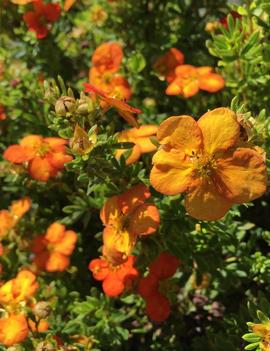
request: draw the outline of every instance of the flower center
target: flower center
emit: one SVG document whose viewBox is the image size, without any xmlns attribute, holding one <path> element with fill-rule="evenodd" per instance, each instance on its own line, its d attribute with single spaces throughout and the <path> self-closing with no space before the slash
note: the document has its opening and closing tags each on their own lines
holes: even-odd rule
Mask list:
<svg viewBox="0 0 270 351">
<path fill-rule="evenodd" d="M 207 178 L 210 176 L 211 176 L 212 171 L 217 168 L 216 160 L 214 156 L 215 155 L 205 154 L 196 154 L 194 153 L 191 158 L 194 164 L 194 168 L 195 168 L 197 172 L 200 177 Z"/>
<path fill-rule="evenodd" d="M 46 156 L 44 155 L 49 152 L 51 148 L 50 148 L 49 144 L 45 143 L 42 143 L 38 150 L 37 155 L 38 153 L 38 156 L 42 157 Z"/>
</svg>

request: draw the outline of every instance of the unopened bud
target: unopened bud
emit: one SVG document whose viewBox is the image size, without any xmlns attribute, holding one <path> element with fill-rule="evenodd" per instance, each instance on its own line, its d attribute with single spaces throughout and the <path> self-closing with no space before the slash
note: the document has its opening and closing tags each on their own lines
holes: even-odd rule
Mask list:
<svg viewBox="0 0 270 351">
<path fill-rule="evenodd" d="M 21 346 L 19 345 L 13 345 L 15 346 L 11 346 L 6 349 L 8 351 L 22 351 L 23 350 Z"/>
<path fill-rule="evenodd" d="M 75 109 L 75 104 L 76 102 L 74 98 L 67 96 L 61 96 L 57 101 L 55 105 L 55 113 L 61 116 L 65 116 L 68 112 L 73 112 Z"/>
<path fill-rule="evenodd" d="M 33 312 L 37 318 L 41 319 L 45 319 L 46 318 L 50 315 L 51 311 L 51 307 L 49 303 L 45 301 L 40 301 L 34 306 L 33 311 Z"/>
<path fill-rule="evenodd" d="M 87 97 L 83 97 L 85 98 L 80 99 L 78 103 L 77 112 L 78 113 L 82 115 L 88 114 L 89 112 L 93 111 L 93 103 L 91 99 Z"/>
<path fill-rule="evenodd" d="M 143 101 L 144 106 L 149 108 L 154 107 L 156 106 L 156 102 L 155 99 L 151 98 L 147 97 L 149 98 L 145 98 Z"/>
<path fill-rule="evenodd" d="M 41 342 L 36 346 L 35 351 L 54 351 L 56 350 L 55 346 L 48 342 L 44 341 L 42 342 Z"/>
</svg>

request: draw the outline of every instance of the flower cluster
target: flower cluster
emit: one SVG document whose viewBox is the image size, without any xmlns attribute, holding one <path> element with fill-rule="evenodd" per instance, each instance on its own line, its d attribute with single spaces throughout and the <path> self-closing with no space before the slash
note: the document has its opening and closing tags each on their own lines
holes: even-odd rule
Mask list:
<svg viewBox="0 0 270 351">
<path fill-rule="evenodd" d="M 8 147 L 5 151 L 3 157 L 10 162 L 14 164 L 26 164 L 28 172 L 32 178 L 46 183 L 50 178 L 56 177 L 60 171 L 64 169 L 65 164 L 73 159 L 72 156 L 66 154 L 65 147 L 67 141 L 63 139 L 54 137 L 48 137 L 44 138 L 39 135 L 29 135 L 20 140 L 20 144 L 15 144 Z"/>
<path fill-rule="evenodd" d="M 154 204 L 145 202 L 151 195 L 149 190 L 144 184 L 140 184 L 133 187 L 120 195 L 114 196 L 108 199 L 101 210 L 100 216 L 105 227 L 103 231 L 103 246 L 102 251 L 104 259 L 91 261 L 89 267 L 93 272 L 97 266 L 99 271 L 100 267 L 104 267 L 105 262 L 106 274 L 102 280 L 108 277 L 109 281 L 111 280 L 111 274 L 107 275 L 108 266 L 114 266 L 108 271 L 117 272 L 112 276 L 119 276 L 119 268 L 120 270 L 120 275 L 127 271 L 129 277 L 136 277 L 135 273 L 130 276 L 129 271 L 133 266 L 133 260 L 130 256 L 134 248 L 139 237 L 147 236 L 153 234 L 158 228 L 160 219 L 158 209 Z M 100 277 L 100 275 L 95 273 L 95 277 Z M 124 279 L 126 282 L 126 276 L 124 275 Z M 123 283 L 122 277 L 120 282 Z"/>
<path fill-rule="evenodd" d="M 166 95 L 181 95 L 186 98 L 192 97 L 197 94 L 200 89 L 211 93 L 215 93 L 223 88 L 225 83 L 223 78 L 218 74 L 213 72 L 213 68 L 208 66 L 196 67 L 188 64 L 184 64 L 184 56 L 182 52 L 175 48 L 171 48 L 167 53 L 158 59 L 154 65 L 154 69 L 156 69 L 158 73 L 165 77 L 169 84 L 166 90 Z"/>
</svg>

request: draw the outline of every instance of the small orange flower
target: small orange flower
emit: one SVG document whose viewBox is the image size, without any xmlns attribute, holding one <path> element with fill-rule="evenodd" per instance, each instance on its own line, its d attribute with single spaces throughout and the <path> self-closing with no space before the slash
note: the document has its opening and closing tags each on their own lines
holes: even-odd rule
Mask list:
<svg viewBox="0 0 270 351">
<path fill-rule="evenodd" d="M 106 295 L 111 297 L 115 297 L 123 293 L 123 292 L 132 282 L 132 281 L 138 277 L 138 272 L 134 265 L 136 258 L 133 256 L 129 256 L 126 262 L 117 266 L 112 266 L 107 260 L 103 258 L 99 259 L 93 259 L 89 264 L 88 268 L 92 272 L 95 279 L 102 282 L 103 291 Z"/>
<path fill-rule="evenodd" d="M 28 328 L 27 321 L 24 315 L 20 314 L 11 314 L 10 316 L 6 317 L 0 319 L 0 343 L 4 344 L 6 346 L 10 346 L 19 343 L 23 341 L 27 338 L 29 332 Z"/>
<path fill-rule="evenodd" d="M 49 178 L 57 176 L 58 172 L 64 168 L 64 164 L 72 160 L 72 156 L 66 154 L 65 147 L 67 141 L 60 138 L 50 137 L 44 138 L 39 135 L 28 135 L 21 140 L 19 144 L 12 145 L 7 148 L 3 155 L 5 159 L 15 164 L 21 164 L 27 162 L 28 164 L 28 171 L 32 178 L 40 181 L 47 182 Z"/>
<path fill-rule="evenodd" d="M 149 190 L 144 184 L 140 184 L 133 187 L 122 194 L 108 199 L 101 210 L 100 216 L 105 228 L 103 232 L 103 254 L 110 263 L 114 265 L 118 265 L 126 261 L 128 257 L 131 253 L 134 247 L 138 237 L 154 233 L 158 228 L 160 219 L 158 209 L 154 204 L 146 203 L 146 201 L 151 195 Z"/>
<path fill-rule="evenodd" d="M 16 277 L 10 280 L 3 284 L 0 288 L 0 303 L 6 305 L 10 305 L 17 304 L 20 302 L 29 300 L 35 293 L 39 286 L 39 285 L 36 281 L 36 277 L 33 273 L 28 270 L 24 269 L 19 272 Z"/>
<path fill-rule="evenodd" d="M 96 67 L 92 67 L 89 72 L 89 80 L 90 84 L 98 87 L 104 91 L 108 96 L 119 99 L 125 100 L 129 100 L 132 94 L 131 88 L 126 78 L 121 75 L 117 74 L 107 71 L 101 73 Z"/>
<path fill-rule="evenodd" d="M 41 333 L 47 331 L 49 327 L 49 323 L 46 320 L 42 319 L 38 321 L 38 323 L 33 322 L 35 321 L 29 320 L 28 323 L 31 331 L 32 331 Z"/>
<path fill-rule="evenodd" d="M 216 220 L 223 217 L 233 204 L 240 204 L 251 201 L 263 195 L 267 186 L 267 176 L 264 156 L 250 145 L 240 140 L 240 125 L 234 112 L 227 108 L 218 108 L 204 114 L 197 123 L 191 116 L 173 116 L 164 121 L 160 126 L 156 136 L 162 146 L 153 157 L 153 166 L 150 176 L 150 182 L 157 191 L 167 195 L 173 195 L 186 192 L 185 206 L 188 213 L 195 218 L 203 220 Z"/>
<path fill-rule="evenodd" d="M 34 239 L 33 243 L 32 250 L 36 255 L 34 261 L 38 268 L 48 271 L 48 272 L 65 271 L 68 267 L 70 263 L 70 256 L 74 250 L 77 239 L 77 235 L 74 231 L 70 230 L 65 230 L 65 226 L 57 222 L 56 222 L 48 227 L 45 235 L 38 236 Z"/>
<path fill-rule="evenodd" d="M 170 301 L 161 290 L 162 290 L 162 283 L 164 286 L 164 282 L 174 275 L 176 271 L 180 264 L 180 262 L 178 258 L 166 252 L 162 252 L 152 263 L 149 268 L 149 272 L 148 276 L 141 279 L 139 283 L 138 290 L 139 294 L 145 299 L 146 303 L 146 312 L 150 319 L 157 322 L 161 322 L 167 319 L 170 313 Z"/>
<path fill-rule="evenodd" d="M 151 152 L 156 150 L 156 146 L 152 143 L 150 138 L 156 135 L 158 127 L 155 125 L 143 125 L 138 128 L 133 128 L 125 130 L 119 133 L 117 138 L 119 142 L 131 142 L 135 144 L 132 149 L 131 155 L 127 158 L 126 163 L 128 165 L 133 163 L 137 161 L 143 153 Z M 122 154 L 127 150 L 124 149 L 119 149 L 116 153 L 116 158 L 119 159 Z"/>
<path fill-rule="evenodd" d="M 170 48 L 167 53 L 162 56 L 157 60 L 153 66 L 154 69 L 169 82 L 173 81 L 175 77 L 175 71 L 176 67 L 184 64 L 184 54 L 179 50 L 175 48 Z"/>
<path fill-rule="evenodd" d="M 31 205 L 31 200 L 27 197 L 16 201 L 13 201 L 9 211 L 7 210 L 0 210 L 0 237 L 4 237 L 10 229 L 12 229 L 23 216 L 29 209 Z"/>
<path fill-rule="evenodd" d="M 116 108 L 121 117 L 123 117 L 131 126 L 138 127 L 138 123 L 134 115 L 142 113 L 140 112 L 142 111 L 129 105 L 123 101 L 118 99 L 109 97 L 106 93 L 94 86 L 88 83 L 84 83 L 85 89 L 84 91 L 87 93 L 89 92 L 94 94 L 106 105 L 105 109 L 107 110 L 111 108 Z"/>
<path fill-rule="evenodd" d="M 204 90 L 211 93 L 215 93 L 223 88 L 225 84 L 224 80 L 219 74 L 213 73 L 213 68 L 208 66 L 202 67 L 195 67 L 191 65 L 182 65 L 175 68 L 175 73 L 176 77 L 170 83 L 166 90 L 166 95 L 182 95 L 186 98 L 192 97 L 200 91 L 198 90 Z"/>
<path fill-rule="evenodd" d="M 94 52 L 92 58 L 92 62 L 93 64 L 100 73 L 102 73 L 106 71 L 115 72 L 119 70 L 122 60 L 123 56 L 123 52 L 121 47 L 118 43 L 112 42 L 107 42 L 109 43 L 104 43 L 99 46 Z"/>
</svg>

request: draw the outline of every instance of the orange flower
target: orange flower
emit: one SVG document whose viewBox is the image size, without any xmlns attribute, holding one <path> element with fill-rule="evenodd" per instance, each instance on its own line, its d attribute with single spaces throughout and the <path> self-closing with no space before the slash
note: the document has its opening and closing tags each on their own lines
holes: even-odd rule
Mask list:
<svg viewBox="0 0 270 351">
<path fill-rule="evenodd" d="M 133 256 L 129 256 L 126 262 L 117 266 L 112 266 L 107 260 L 103 258 L 99 259 L 93 259 L 89 264 L 88 268 L 92 272 L 95 279 L 102 282 L 103 291 L 106 295 L 111 297 L 115 297 L 123 293 L 123 292 L 132 282 L 132 281 L 138 277 L 138 272 L 134 265 L 136 258 Z"/>
<path fill-rule="evenodd" d="M 213 72 L 213 68 L 208 66 L 202 67 L 196 67 L 189 65 L 181 65 L 183 66 L 178 66 L 175 70 L 176 77 L 170 83 L 166 90 L 166 95 L 178 95 L 180 94 L 187 98 L 191 97 L 198 93 L 200 89 L 212 93 L 214 93 L 222 89 L 225 85 L 224 80 L 221 76 Z"/>
<path fill-rule="evenodd" d="M 95 66 L 100 73 L 102 73 L 106 71 L 115 72 L 119 70 L 122 61 L 123 55 L 122 49 L 120 45 L 118 43 L 112 42 L 107 42 L 109 43 L 105 43 L 101 44 L 98 48 L 97 47 L 93 54 L 92 59 L 93 66 Z"/>
<path fill-rule="evenodd" d="M 143 153 L 151 152 L 156 150 L 156 146 L 152 143 L 150 137 L 152 137 L 156 134 L 158 127 L 154 125 L 144 125 L 137 128 L 133 128 L 123 131 L 119 133 L 117 138 L 119 142 L 131 142 L 135 144 L 132 149 L 131 155 L 127 158 L 126 163 L 128 165 L 133 163 L 137 161 Z M 127 150 L 124 149 L 119 149 L 116 153 L 116 158 L 119 159 L 122 154 Z"/>
<path fill-rule="evenodd" d="M 23 341 L 27 338 L 29 332 L 28 328 L 27 321 L 24 315 L 20 314 L 11 314 L 10 316 L 6 317 L 0 319 L 0 343 L 4 344 L 6 346 L 10 346 L 19 343 Z"/>
<path fill-rule="evenodd" d="M 70 256 L 74 250 L 77 239 L 77 235 L 74 231 L 70 230 L 65 230 L 65 226 L 57 222 L 56 222 L 48 227 L 45 235 L 38 236 L 34 239 L 33 244 L 32 251 L 37 255 L 34 259 L 35 264 L 41 269 L 48 271 L 48 272 L 65 271 L 68 267 L 70 263 Z"/>
<path fill-rule="evenodd" d="M 107 71 L 101 73 L 96 67 L 92 67 L 89 72 L 89 80 L 90 84 L 98 87 L 104 91 L 108 96 L 124 100 L 129 100 L 132 94 L 131 88 L 127 80 L 121 75 L 117 74 Z"/>
<path fill-rule="evenodd" d="M 218 108 L 205 114 L 196 122 L 191 116 L 174 116 L 167 119 L 161 124 L 157 133 L 157 138 L 162 146 L 153 157 L 153 166 L 150 176 L 150 182 L 157 191 L 167 195 L 173 195 L 186 192 L 185 206 L 188 213 L 195 218 L 203 220 L 217 220 L 224 216 L 233 204 L 240 204 L 251 201 L 261 196 L 266 191 L 267 177 L 264 156 L 249 145 L 240 140 L 240 125 L 234 112 L 227 108 Z"/>
<path fill-rule="evenodd" d="M 134 114 L 140 114 L 141 112 L 142 111 L 129 105 L 123 101 L 119 100 L 118 99 L 109 97 L 106 93 L 92 85 L 88 83 L 84 83 L 85 89 L 84 91 L 87 93 L 89 92 L 95 94 L 101 101 L 101 102 L 105 103 L 105 109 L 107 110 L 111 108 L 116 108 L 121 117 L 122 117 L 131 125 L 135 127 L 138 127 L 138 123 L 135 117 L 134 118 Z"/>
<path fill-rule="evenodd" d="M 31 200 L 27 197 L 16 201 L 13 201 L 9 211 L 7 210 L 0 210 L 0 237 L 2 237 L 6 235 L 8 231 L 14 227 L 20 219 L 29 209 L 31 205 Z"/>
<path fill-rule="evenodd" d="M 170 313 L 170 301 L 161 290 L 164 282 L 174 275 L 180 263 L 178 258 L 166 252 L 162 252 L 152 263 L 149 268 L 149 272 L 148 276 L 141 279 L 139 283 L 138 290 L 139 294 L 145 299 L 146 303 L 146 312 L 149 318 L 157 322 L 163 321 L 167 319 Z"/>
<path fill-rule="evenodd" d="M 140 184 L 133 187 L 122 194 L 108 199 L 101 210 L 100 216 L 105 228 L 103 232 L 103 254 L 111 264 L 118 265 L 126 261 L 128 257 L 131 253 L 138 237 L 154 233 L 158 228 L 160 219 L 157 207 L 153 204 L 144 202 L 151 196 L 149 189 L 143 184 Z"/>
<path fill-rule="evenodd" d="M 49 178 L 57 176 L 58 172 L 64 168 L 64 164 L 72 160 L 72 156 L 66 154 L 65 149 L 66 140 L 60 138 L 50 137 L 44 138 L 39 135 L 28 135 L 21 140 L 19 145 L 17 144 L 9 146 L 2 156 L 7 160 L 15 164 L 28 163 L 28 171 L 32 178 L 40 181 L 47 182 Z"/>
<path fill-rule="evenodd" d="M 16 304 L 20 302 L 29 300 L 35 293 L 39 286 L 39 285 L 36 281 L 36 276 L 31 272 L 25 269 L 19 272 L 16 277 L 10 280 L 3 284 L 0 288 L 0 303 L 9 305 Z"/>
<path fill-rule="evenodd" d="M 184 54 L 179 50 L 175 48 L 170 48 L 167 53 L 162 56 L 157 60 L 153 66 L 153 67 L 160 75 L 165 77 L 168 82 L 171 82 L 175 77 L 175 70 L 177 66 L 185 64 L 184 63 Z"/>
</svg>

